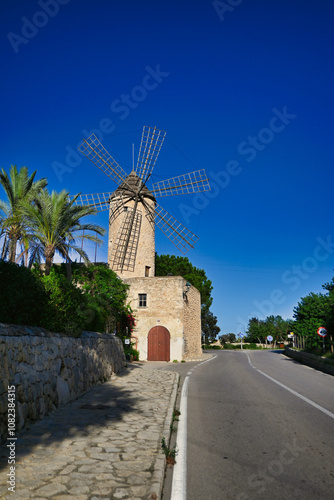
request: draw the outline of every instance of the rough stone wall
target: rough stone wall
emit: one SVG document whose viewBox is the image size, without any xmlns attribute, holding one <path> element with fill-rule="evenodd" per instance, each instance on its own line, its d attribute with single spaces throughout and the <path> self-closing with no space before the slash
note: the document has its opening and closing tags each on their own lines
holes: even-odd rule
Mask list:
<svg viewBox="0 0 334 500">
<path fill-rule="evenodd" d="M 301 363 L 328 374 L 334 375 L 334 367 L 331 363 L 327 358 L 323 358 L 310 353 L 306 353 L 292 349 L 286 346 L 285 349 L 285 354 L 290 357 L 295 359 Z"/>
<path fill-rule="evenodd" d="M 184 360 L 197 359 L 202 356 L 201 337 L 201 299 L 200 292 L 195 287 L 191 286 L 187 294 L 187 299 L 184 303 L 184 337 L 185 341 L 184 356 Z"/>
<path fill-rule="evenodd" d="M 149 272 L 150 277 L 154 276 L 155 272 L 155 231 L 154 224 L 151 224 L 146 216 L 146 211 L 143 205 L 140 202 L 137 206 L 137 211 L 142 213 L 141 224 L 134 271 L 125 271 L 121 272 L 117 269 L 113 269 L 112 262 L 112 258 L 113 246 L 117 238 L 117 235 L 124 217 L 125 213 L 124 211 L 119 214 L 115 220 L 110 217 L 108 251 L 108 261 L 109 267 L 115 271 L 120 278 L 145 277 L 145 270 L 146 266 L 150 267 Z M 149 198 L 145 197 L 146 203 L 154 209 L 155 203 Z M 132 208 L 134 206 L 134 202 L 130 201 L 124 205 Z M 110 214 L 113 209 L 112 202 L 110 203 Z"/>
<path fill-rule="evenodd" d="M 140 359 L 147 360 L 147 337 L 151 328 L 158 325 L 163 326 L 169 330 L 171 338 L 170 349 L 170 360 L 195 359 L 202 355 L 201 344 L 200 294 L 196 288 L 191 287 L 188 293 L 188 303 L 183 296 L 186 280 L 179 276 L 167 276 L 165 277 L 141 278 L 133 278 L 123 280 L 130 286 L 128 297 L 136 319 L 136 326 L 133 335 L 138 337 L 138 346 Z M 138 294 L 147 294 L 147 308 L 138 307 Z"/>
<path fill-rule="evenodd" d="M 125 357 L 121 339 L 111 335 L 88 332 L 84 332 L 80 338 L 74 338 L 48 332 L 41 328 L 0 324 L 0 443 L 7 437 L 7 402 L 8 386 L 15 385 L 16 409 L 16 428 L 20 429 L 29 421 L 37 420 L 61 405 L 74 400 L 91 387 L 105 381 L 110 378 L 113 372 L 118 373 L 125 365 Z"/>
</svg>

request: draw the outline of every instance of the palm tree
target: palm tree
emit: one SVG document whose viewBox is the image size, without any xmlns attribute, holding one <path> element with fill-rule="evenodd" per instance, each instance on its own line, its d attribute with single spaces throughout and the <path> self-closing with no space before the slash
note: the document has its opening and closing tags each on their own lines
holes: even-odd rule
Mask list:
<svg viewBox="0 0 334 500">
<path fill-rule="evenodd" d="M 36 258 L 44 256 L 46 265 L 45 274 L 49 275 L 55 253 L 58 252 L 67 262 L 71 262 L 70 255 L 70 251 L 76 251 L 88 264 L 89 260 L 87 254 L 83 249 L 75 245 L 76 239 L 81 239 L 90 240 L 99 243 L 103 242 L 96 236 L 105 234 L 105 229 L 95 224 L 81 224 L 80 219 L 86 216 L 95 214 L 96 210 L 94 207 L 75 205 L 75 202 L 79 194 L 70 201 L 68 192 L 64 190 L 59 193 L 54 191 L 50 194 L 47 189 L 41 191 L 33 204 L 24 203 L 27 221 L 32 231 L 32 237 L 30 240 L 30 249 Z M 96 235 L 88 234 L 93 231 Z M 78 235 L 83 232 L 86 233 Z"/>
<path fill-rule="evenodd" d="M 0 200 L 0 210 L 4 214 L 1 218 L 1 228 L 4 234 L 4 242 L 2 252 L 2 258 L 9 252 L 9 261 L 15 262 L 16 251 L 17 243 L 24 240 L 27 229 L 23 208 L 23 204 L 32 203 L 38 194 L 47 184 L 47 180 L 44 178 L 34 182 L 36 171 L 30 176 L 28 176 L 28 167 L 23 167 L 18 171 L 16 165 L 12 165 L 8 176 L 7 172 L 2 168 L 0 174 L 0 182 L 8 198 L 8 202 Z M 27 240 L 23 243 L 27 244 Z"/>
</svg>

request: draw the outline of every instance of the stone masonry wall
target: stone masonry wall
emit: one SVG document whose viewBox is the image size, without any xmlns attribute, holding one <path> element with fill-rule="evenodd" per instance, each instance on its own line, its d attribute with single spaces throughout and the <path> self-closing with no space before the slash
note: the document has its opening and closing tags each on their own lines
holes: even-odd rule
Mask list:
<svg viewBox="0 0 334 500">
<path fill-rule="evenodd" d="M 91 387 L 105 381 L 110 378 L 113 372 L 118 373 L 125 365 L 125 357 L 121 339 L 111 335 L 88 332 L 84 332 L 79 339 L 48 332 L 41 328 L 0 324 L 0 443 L 7 438 L 7 404 L 8 386 L 15 386 L 16 408 L 16 430 L 21 429 L 27 422 L 37 420 L 61 405 L 74 400 Z"/>
<path fill-rule="evenodd" d="M 199 291 L 195 287 L 191 286 L 187 294 L 187 300 L 184 301 L 184 339 L 185 343 L 184 352 L 184 360 L 188 360 L 197 359 L 202 356 L 201 337 L 201 296 Z"/>
<path fill-rule="evenodd" d="M 300 351 L 292 349 L 286 346 L 285 349 L 285 355 L 295 359 L 301 363 L 328 374 L 334 375 L 334 365 L 330 364 L 330 360 L 317 356 L 313 354 Z"/>
</svg>

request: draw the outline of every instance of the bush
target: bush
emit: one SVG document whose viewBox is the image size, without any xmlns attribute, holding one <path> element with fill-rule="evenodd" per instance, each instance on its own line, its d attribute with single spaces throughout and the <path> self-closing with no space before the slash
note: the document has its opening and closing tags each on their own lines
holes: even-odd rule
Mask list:
<svg viewBox="0 0 334 500">
<path fill-rule="evenodd" d="M 139 360 L 139 351 L 135 349 L 132 346 L 130 350 L 130 355 L 132 355 L 134 360 L 137 361 Z"/>
<path fill-rule="evenodd" d="M 224 343 L 223 349 L 232 349 L 232 350 L 236 348 L 237 347 L 232 344 L 226 343 L 225 345 Z"/>
<path fill-rule="evenodd" d="M 220 350 L 221 348 L 220 346 L 214 345 L 202 345 L 202 347 L 204 350 L 209 349 Z"/>
<path fill-rule="evenodd" d="M 48 297 L 41 282 L 28 268 L 4 261 L 0 261 L 0 284 L 1 290 L 0 313 L 0 322 L 22 325 L 37 326 L 43 326 L 42 318 L 48 306 Z"/>
<path fill-rule="evenodd" d="M 114 271 L 108 268 L 107 264 L 92 264 L 85 266 L 78 264 L 73 264 L 73 282 L 83 290 L 87 298 L 87 310 L 89 314 L 87 317 L 88 325 L 88 329 L 100 332 L 111 332 L 116 330 L 117 322 L 125 334 L 127 326 L 130 332 L 135 324 L 129 324 L 130 309 L 125 304 L 127 296 L 128 285 L 124 284 Z"/>
<path fill-rule="evenodd" d="M 51 331 L 62 333 L 72 336 L 79 336 L 86 326 L 89 318 L 90 311 L 87 300 L 82 290 L 67 280 L 62 271 L 55 266 L 51 268 L 49 276 L 39 276 L 48 295 L 49 303 L 43 315 L 42 320 L 43 326 L 47 329 Z"/>
</svg>

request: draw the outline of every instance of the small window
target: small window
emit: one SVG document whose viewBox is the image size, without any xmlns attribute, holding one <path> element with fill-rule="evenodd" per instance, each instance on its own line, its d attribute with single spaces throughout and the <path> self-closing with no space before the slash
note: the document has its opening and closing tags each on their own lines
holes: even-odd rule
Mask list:
<svg viewBox="0 0 334 500">
<path fill-rule="evenodd" d="M 149 266 L 145 266 L 145 277 L 149 277 L 150 266 L 149 268 Z"/>
<path fill-rule="evenodd" d="M 147 294 L 138 294 L 138 298 L 139 302 L 138 306 L 141 307 L 147 307 Z"/>
</svg>

